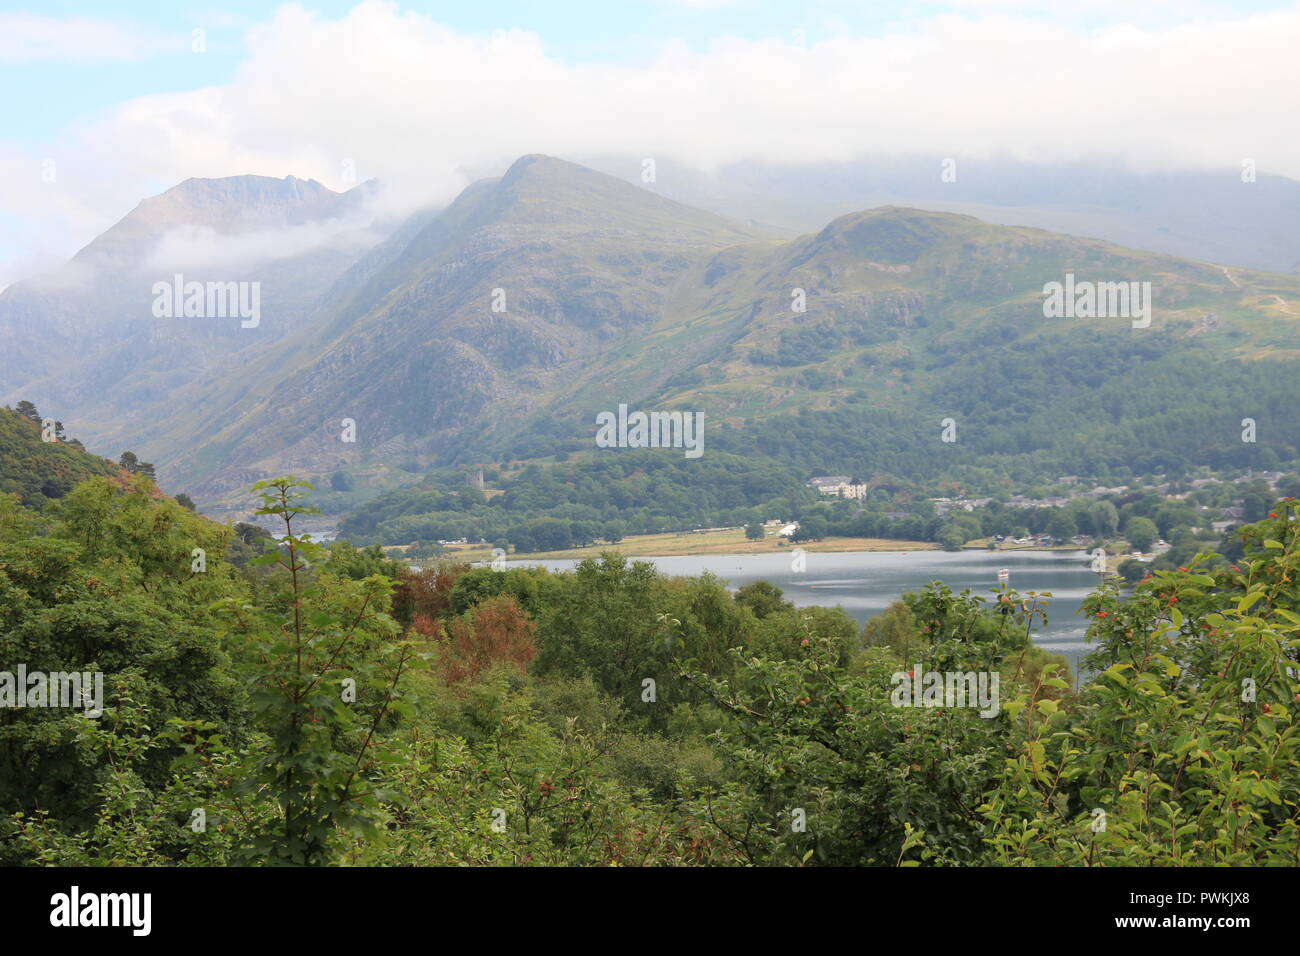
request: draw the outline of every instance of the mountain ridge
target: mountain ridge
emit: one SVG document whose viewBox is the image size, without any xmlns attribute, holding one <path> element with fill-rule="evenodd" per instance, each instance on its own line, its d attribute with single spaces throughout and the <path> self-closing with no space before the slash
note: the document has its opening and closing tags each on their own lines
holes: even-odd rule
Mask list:
<svg viewBox="0 0 1300 956">
<path fill-rule="evenodd" d="M 965 215 L 888 205 L 838 216 L 811 234 L 788 238 L 681 204 L 642 187 L 554 157 L 531 153 L 515 161 L 502 176 L 471 183 L 447 208 L 417 212 L 370 247 L 333 270 L 295 322 L 281 325 L 250 349 L 231 328 L 232 350 L 214 350 L 168 408 L 155 390 L 150 421 L 116 422 L 116 440 L 158 462 L 161 477 L 213 506 L 232 508 L 250 481 L 288 470 L 320 475 L 344 468 L 363 473 L 381 489 L 409 479 L 408 471 L 513 454 L 536 457 L 581 450 L 584 415 L 628 401 L 669 408 L 703 405 L 712 421 L 741 429 L 801 410 L 825 412 L 861 400 L 905 411 L 936 387 L 935 370 L 1015 348 L 1059 349 L 1062 338 L 1095 333 L 1104 349 L 1126 349 L 1127 323 L 1043 319 L 1043 285 L 1070 272 L 1101 281 L 1150 280 L 1159 306 L 1155 326 L 1174 352 L 1205 351 L 1232 359 L 1299 356 L 1300 278 L 1213 265 L 1024 226 L 999 226 Z M 127 413 L 141 384 L 128 375 L 125 382 L 95 379 L 109 401 Z M 311 190 L 300 181 L 269 180 L 280 191 Z M 344 420 L 355 422 L 357 441 L 343 441 Z M 168 376 L 189 360 L 178 350 Z"/>
</svg>

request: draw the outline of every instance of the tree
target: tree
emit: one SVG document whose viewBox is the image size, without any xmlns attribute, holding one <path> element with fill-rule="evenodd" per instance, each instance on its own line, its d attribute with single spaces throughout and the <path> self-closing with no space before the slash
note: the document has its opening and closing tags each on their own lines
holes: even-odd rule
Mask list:
<svg viewBox="0 0 1300 956">
<path fill-rule="evenodd" d="M 542 518 L 530 523 L 530 529 L 535 550 L 542 551 L 562 550 L 570 547 L 573 539 L 572 523 L 556 518 Z"/>
<path fill-rule="evenodd" d="M 190 511 L 196 511 L 196 507 L 192 499 L 186 493 L 180 493 L 175 496 L 175 502 Z"/>
<path fill-rule="evenodd" d="M 20 415 L 39 425 L 42 420 L 41 416 L 36 407 L 32 402 L 25 400 L 21 400 L 17 404 L 14 410 Z"/>
<path fill-rule="evenodd" d="M 1124 529 L 1125 535 L 1132 550 L 1145 553 L 1150 551 L 1157 539 L 1158 530 L 1154 522 L 1150 519 L 1138 516 L 1130 518 Z"/>
<path fill-rule="evenodd" d="M 475 683 L 490 666 L 506 665 L 524 673 L 538 651 L 533 640 L 535 626 L 511 594 L 499 594 L 478 604 L 461 616 L 451 619 L 448 638 L 443 639 L 439 664 L 448 684 Z"/>
<path fill-rule="evenodd" d="M 1249 493 L 1242 497 L 1243 520 L 1249 524 L 1263 519 L 1269 510 L 1270 502 L 1267 498 L 1258 493 Z"/>
<path fill-rule="evenodd" d="M 358 581 L 329 569 L 328 551 L 293 529 L 294 519 L 319 510 L 302 504 L 311 484 L 288 476 L 256 483 L 253 488 L 263 503 L 256 513 L 279 520 L 285 529 L 279 545 L 254 561 L 275 571 L 274 583 L 282 589 L 278 601 L 249 615 L 236 601 L 226 602 L 232 625 L 256 649 L 263 663 L 253 707 L 268 744 L 253 754 L 239 785 L 245 798 L 268 793 L 279 811 L 269 824 L 255 827 L 242 851 L 248 859 L 295 865 L 320 865 L 331 861 L 341 844 L 341 832 L 370 833 L 379 806 L 371 774 L 376 762 L 376 732 L 399 701 L 399 684 L 414 655 L 411 643 L 396 640 L 398 626 L 388 614 L 393 581 L 379 573 Z"/>
<path fill-rule="evenodd" d="M 762 540 L 765 536 L 765 532 L 762 524 L 758 522 L 753 522 L 745 526 L 745 531 L 746 539 L 750 541 L 757 541 Z"/>
<path fill-rule="evenodd" d="M 237 522 L 233 529 L 237 538 L 245 544 L 253 547 L 256 542 L 272 539 L 272 534 L 260 525 L 247 522 Z"/>
<path fill-rule="evenodd" d="M 1058 541 L 1065 541 L 1078 534 L 1078 525 L 1073 515 L 1065 509 L 1056 509 L 1049 520 L 1045 530 L 1045 534 Z"/>
<path fill-rule="evenodd" d="M 1094 535 L 1105 538 L 1113 537 L 1116 533 L 1118 526 L 1118 513 L 1113 503 L 1109 501 L 1098 501 L 1091 506 L 1088 513 Z"/>
<path fill-rule="evenodd" d="M 403 568 L 399 570 L 393 596 L 392 614 L 405 627 L 411 626 L 417 617 L 421 616 L 431 622 L 447 614 L 452 606 L 452 592 L 458 580 L 472 569 L 468 563 L 441 560 L 429 566 L 419 569 Z"/>
<path fill-rule="evenodd" d="M 541 550 L 538 546 L 532 529 L 526 526 L 511 528 L 507 533 L 507 537 L 514 547 L 516 555 Z"/>
<path fill-rule="evenodd" d="M 220 559 L 230 532 L 151 494 L 148 483 L 137 478 L 125 490 L 106 477 L 84 481 L 41 516 L 17 509 L 12 497 L 0 494 L 0 662 L 23 661 L 31 671 L 98 673 L 103 692 L 65 706 L 6 709 L 0 755 L 0 862 L 11 863 L 11 814 L 22 811 L 35 821 L 46 814 L 60 832 L 92 834 L 100 814 L 117 812 L 117 831 L 134 835 L 133 827 L 165 804 L 164 793 L 174 779 L 170 767 L 183 751 L 178 741 L 167 738 L 165 727 L 200 720 L 240 744 L 244 706 L 237 676 L 215 633 L 219 624 L 209 608 L 231 594 L 233 584 Z M 81 863 L 134 860 L 141 849 L 124 846 L 122 856 L 90 856 Z M 192 549 L 202 548 L 210 560 L 207 574 L 191 573 Z M 96 720 L 83 715 L 93 701 L 102 712 Z M 175 822 L 168 820 L 166 833 L 175 835 Z"/>
<path fill-rule="evenodd" d="M 735 595 L 735 602 L 740 605 L 749 607 L 757 618 L 762 619 L 782 611 L 793 611 L 794 605 L 784 599 L 782 589 L 764 580 L 759 580 L 739 588 Z"/>
<path fill-rule="evenodd" d="M 964 533 L 958 526 L 949 524 L 940 529 L 938 536 L 938 541 L 946 551 L 960 551 L 967 540 Z"/>
<path fill-rule="evenodd" d="M 905 663 L 914 659 L 914 655 L 926 647 L 929 642 L 921 632 L 919 625 L 906 603 L 900 600 L 894 602 L 882 612 L 867 620 L 862 627 L 862 643 L 867 647 L 889 647 L 900 661 Z"/>
<path fill-rule="evenodd" d="M 134 453 L 124 450 L 119 460 L 119 464 L 131 474 L 140 475 L 156 480 L 155 468 L 152 463 L 140 461 Z"/>
<path fill-rule="evenodd" d="M 1083 663 L 1095 675 L 1066 706 L 1043 708 L 1026 692 L 1002 702 L 1017 735 L 1016 756 L 1006 761 L 1000 785 L 984 797 L 981 811 L 991 825 L 985 839 L 997 863 L 1023 865 L 1292 866 L 1300 853 L 1300 831 L 1294 818 L 1300 740 L 1295 733 L 1294 608 L 1299 596 L 1293 573 L 1300 560 L 1299 503 L 1291 503 L 1272 520 L 1243 530 L 1245 553 L 1236 568 L 1216 560 L 1157 574 L 1125 596 L 1113 580 L 1085 600 L 1083 611 L 1092 623 L 1087 638 L 1097 646 Z M 1064 785 L 1072 799 L 1056 800 Z"/>
<path fill-rule="evenodd" d="M 339 470 L 331 474 L 330 483 L 331 490 L 342 492 L 351 492 L 355 486 L 352 479 L 345 471 Z"/>
<path fill-rule="evenodd" d="M 689 667 L 687 677 L 733 718 L 717 734 L 716 750 L 738 772 L 721 800 L 707 795 L 688 807 L 749 865 L 896 865 L 911 851 L 937 862 L 978 863 L 985 854 L 983 827 L 965 808 L 976 808 L 1004 772 L 1005 722 L 981 718 L 973 707 L 955 707 L 927 712 L 897 703 L 892 691 L 907 674 L 886 650 L 868 650 L 861 665 L 849 670 L 837 639 L 810 634 L 798 641 L 793 654 L 757 656 L 748 647 L 733 650 L 734 674 L 716 679 Z M 947 640 L 941 667 L 957 670 L 988 670 L 1001 656 L 995 644 L 963 639 Z M 946 604 L 963 604 L 963 614 L 980 617 L 979 599 L 947 595 Z M 794 807 L 800 819 L 819 821 L 816 828 L 790 826 Z M 938 633 L 936 621 L 918 621 L 922 630 Z M 1018 685 L 1008 677 L 1002 684 L 1007 691 Z"/>
<path fill-rule="evenodd" d="M 1127 583 L 1132 584 L 1136 583 L 1144 577 L 1147 573 L 1147 566 L 1142 562 L 1132 558 L 1128 558 L 1120 562 L 1118 566 L 1117 571 L 1121 578 Z"/>
<path fill-rule="evenodd" d="M 802 520 L 794 533 L 791 537 L 791 541 L 796 542 L 815 541 L 822 540 L 828 532 L 828 524 L 825 518 L 819 515 L 811 515 Z"/>
<path fill-rule="evenodd" d="M 1159 534 L 1167 540 L 1172 540 L 1171 536 L 1173 529 L 1181 525 L 1194 526 L 1200 523 L 1201 519 L 1194 507 L 1184 501 L 1170 501 L 1162 504 L 1156 509 L 1152 517 L 1157 527 Z"/>
<path fill-rule="evenodd" d="M 599 560 L 585 559 L 560 580 L 560 588 L 538 615 L 536 674 L 575 677 L 589 675 L 603 692 L 644 713 L 642 680 L 649 678 L 656 680 L 659 699 L 670 700 L 674 671 L 669 662 L 673 648 L 681 639 L 682 610 L 668 615 L 667 584 L 649 562 L 629 562 L 621 556 L 606 551 Z M 650 718 L 666 720 L 666 708 L 652 708 Z"/>
</svg>

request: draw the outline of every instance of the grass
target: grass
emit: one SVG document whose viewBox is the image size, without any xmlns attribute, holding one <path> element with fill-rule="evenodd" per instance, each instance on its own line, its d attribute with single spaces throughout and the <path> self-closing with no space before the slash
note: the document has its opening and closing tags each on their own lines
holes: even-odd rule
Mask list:
<svg viewBox="0 0 1300 956">
<path fill-rule="evenodd" d="M 606 551 L 614 551 L 629 557 L 700 555 L 788 553 L 798 546 L 809 552 L 888 551 L 934 550 L 938 547 L 933 542 L 837 537 L 793 546 L 785 539 L 770 535 L 759 541 L 748 541 L 742 528 L 715 531 L 654 534 L 630 536 L 616 544 L 599 544 L 588 547 L 558 551 L 510 554 L 511 560 L 556 559 L 577 559 L 597 556 Z M 445 556 L 465 561 L 483 561 L 491 559 L 491 546 L 449 546 Z"/>
</svg>

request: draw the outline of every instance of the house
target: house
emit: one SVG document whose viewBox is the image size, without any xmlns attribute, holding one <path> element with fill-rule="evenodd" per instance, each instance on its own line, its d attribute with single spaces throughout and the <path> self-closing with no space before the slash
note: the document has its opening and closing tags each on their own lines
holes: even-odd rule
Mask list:
<svg viewBox="0 0 1300 956">
<path fill-rule="evenodd" d="M 823 494 L 845 498 L 858 499 L 865 497 L 866 491 L 866 485 L 860 482 L 854 484 L 853 477 L 845 475 L 846 476 L 824 476 L 811 478 L 806 484 L 816 489 Z"/>
<path fill-rule="evenodd" d="M 976 508 L 986 506 L 991 502 L 993 498 L 979 498 L 975 499 L 961 498 L 950 499 L 946 498 L 934 498 L 930 500 L 934 506 L 936 514 L 941 517 L 953 511 L 962 510 L 970 512 Z"/>
</svg>

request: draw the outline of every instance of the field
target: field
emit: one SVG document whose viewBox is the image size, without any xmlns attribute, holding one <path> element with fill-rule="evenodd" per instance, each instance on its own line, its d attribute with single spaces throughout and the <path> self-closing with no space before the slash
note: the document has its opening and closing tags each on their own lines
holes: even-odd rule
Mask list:
<svg viewBox="0 0 1300 956">
<path fill-rule="evenodd" d="M 510 554 L 510 560 L 537 559 L 577 559 L 597 556 L 604 551 L 614 551 L 629 557 L 730 554 L 756 554 L 788 552 L 799 546 L 810 552 L 893 551 L 932 550 L 938 546 L 931 542 L 893 540 L 873 538 L 832 538 L 792 546 L 786 539 L 771 535 L 760 541 L 747 540 L 742 528 L 712 531 L 656 534 L 631 536 L 615 544 L 600 544 L 584 548 L 534 553 Z M 491 559 L 491 547 L 481 546 L 448 546 L 447 556 L 466 561 L 483 561 Z"/>
</svg>

